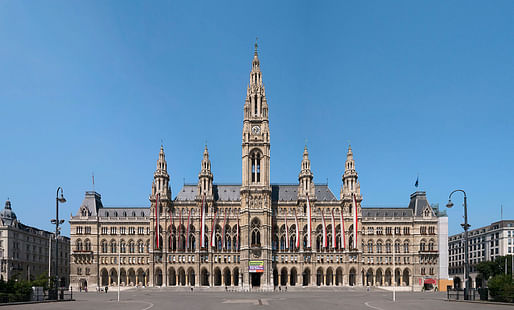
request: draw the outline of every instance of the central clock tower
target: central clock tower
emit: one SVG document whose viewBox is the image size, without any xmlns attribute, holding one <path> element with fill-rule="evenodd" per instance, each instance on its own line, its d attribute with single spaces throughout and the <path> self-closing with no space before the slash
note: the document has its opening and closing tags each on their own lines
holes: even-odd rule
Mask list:
<svg viewBox="0 0 514 310">
<path fill-rule="evenodd" d="M 273 281 L 271 237 L 272 221 L 271 204 L 270 165 L 270 136 L 268 114 L 268 108 L 257 49 L 256 43 L 250 76 L 250 82 L 248 86 L 244 107 L 244 114 L 242 138 L 242 175 L 240 220 L 241 226 L 241 265 L 243 276 L 243 287 L 259 287 L 263 289 L 273 289 Z M 252 272 L 255 268 L 250 269 L 250 265 L 254 266 L 263 263 L 263 272 Z"/>
</svg>

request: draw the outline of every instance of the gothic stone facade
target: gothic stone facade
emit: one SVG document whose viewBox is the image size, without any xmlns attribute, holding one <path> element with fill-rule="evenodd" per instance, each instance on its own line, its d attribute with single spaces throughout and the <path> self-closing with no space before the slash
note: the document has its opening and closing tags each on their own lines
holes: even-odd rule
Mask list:
<svg viewBox="0 0 514 310">
<path fill-rule="evenodd" d="M 184 185 L 176 196 L 172 197 L 164 151 L 161 146 L 149 200 L 150 206 L 138 208 L 117 208 L 103 207 L 100 194 L 88 191 L 76 215 L 70 218 L 72 243 L 71 280 L 73 286 L 97 286 L 116 285 L 118 280 L 118 262 L 120 262 L 120 285 L 165 286 L 231 286 L 243 289 L 254 287 L 272 289 L 277 286 L 348 285 L 402 286 L 412 289 L 420 289 L 425 278 L 438 278 L 438 218 L 428 203 L 424 191 L 412 194 L 409 206 L 404 208 L 361 208 L 362 197 L 352 151 L 348 148 L 339 198 L 335 196 L 326 184 L 314 184 L 308 151 L 305 147 L 297 184 L 279 185 L 270 183 L 270 133 L 267 102 L 257 50 L 254 55 L 245 102 L 242 136 L 242 183 L 232 185 L 214 185 L 207 146 L 204 152 L 197 184 Z M 201 245 L 201 230 L 202 206 L 205 206 L 204 239 Z M 308 201 L 311 208 L 311 237 L 308 241 Z M 357 216 L 357 230 L 353 225 L 353 197 L 355 197 Z M 299 247 L 295 238 L 300 238 Z"/>
</svg>

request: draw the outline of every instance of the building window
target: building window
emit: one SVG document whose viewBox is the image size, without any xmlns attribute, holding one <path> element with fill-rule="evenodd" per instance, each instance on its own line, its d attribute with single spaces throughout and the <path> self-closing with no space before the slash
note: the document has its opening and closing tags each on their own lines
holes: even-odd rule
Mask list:
<svg viewBox="0 0 514 310">
<path fill-rule="evenodd" d="M 406 241 L 404 243 L 404 253 L 409 253 L 409 243 L 410 242 Z"/>
<path fill-rule="evenodd" d="M 386 235 L 392 235 L 392 228 L 390 227 L 386 227 Z"/>
<path fill-rule="evenodd" d="M 111 233 L 109 234 L 114 235 L 118 234 L 117 233 L 117 228 L 115 227 L 111 227 Z"/>
<path fill-rule="evenodd" d="M 101 229 L 102 233 L 102 235 L 107 235 L 108 233 L 108 228 L 106 227 L 102 227 L 102 231 Z"/>
<path fill-rule="evenodd" d="M 426 245 L 426 241 L 425 240 L 421 240 L 420 245 L 420 251 L 425 251 L 426 249 L 425 250 Z"/>
<path fill-rule="evenodd" d="M 91 234 L 91 227 L 87 226 L 85 228 L 85 234 Z"/>
<path fill-rule="evenodd" d="M 377 235 L 383 235 L 383 228 L 381 227 L 377 227 L 376 230 Z"/>
</svg>

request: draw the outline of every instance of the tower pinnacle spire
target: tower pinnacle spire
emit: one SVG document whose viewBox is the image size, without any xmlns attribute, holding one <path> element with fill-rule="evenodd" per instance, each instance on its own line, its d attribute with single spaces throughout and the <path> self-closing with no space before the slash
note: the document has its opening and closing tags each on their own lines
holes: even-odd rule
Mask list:
<svg viewBox="0 0 514 310">
<path fill-rule="evenodd" d="M 170 177 L 167 171 L 167 162 L 166 162 L 164 149 L 162 143 L 161 145 L 157 162 L 157 166 L 154 175 L 154 180 L 152 184 L 152 194 L 151 200 L 156 198 L 155 196 L 158 192 L 160 195 L 160 199 L 163 200 L 171 199 L 171 190 L 169 186 L 169 181 Z"/>
<path fill-rule="evenodd" d="M 198 194 L 201 198 L 205 195 L 208 199 L 212 197 L 212 191 L 213 175 L 211 169 L 211 164 L 208 151 L 207 144 L 205 147 L 203 154 L 203 158 L 201 164 L 201 169 L 198 178 Z"/>
<path fill-rule="evenodd" d="M 345 170 L 342 177 L 343 189 L 341 195 L 341 199 L 351 199 L 352 194 L 355 194 L 358 198 L 357 200 L 361 199 L 360 196 L 360 185 L 358 181 L 358 175 L 355 168 L 355 163 L 352 150 L 351 145 L 349 145 L 347 153 L 347 157 L 345 163 Z"/>
<path fill-rule="evenodd" d="M 307 195 L 314 199 L 315 191 L 313 180 L 313 174 L 311 170 L 310 163 L 309 155 L 307 145 L 305 145 L 303 154 L 303 158 L 301 164 L 301 170 L 298 179 L 299 179 L 298 198 L 306 198 L 306 194 Z"/>
</svg>

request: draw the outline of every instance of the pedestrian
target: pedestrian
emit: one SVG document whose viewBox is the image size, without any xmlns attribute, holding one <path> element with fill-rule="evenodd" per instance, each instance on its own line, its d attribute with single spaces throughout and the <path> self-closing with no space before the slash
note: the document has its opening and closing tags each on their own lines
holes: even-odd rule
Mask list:
<svg viewBox="0 0 514 310">
<path fill-rule="evenodd" d="M 108 291 L 108 286 L 105 286 L 105 293 L 109 292 Z"/>
</svg>

